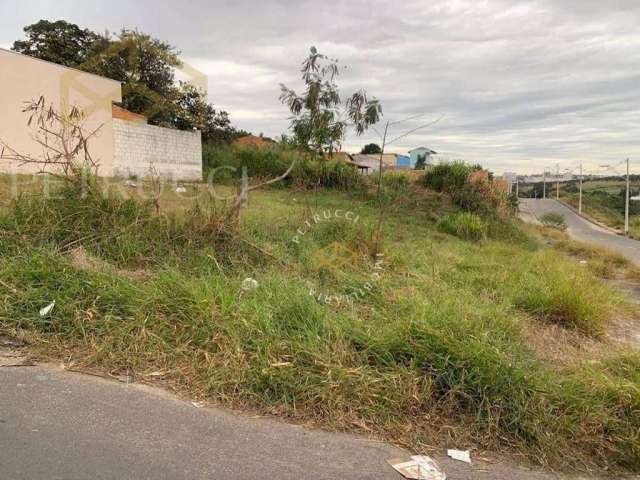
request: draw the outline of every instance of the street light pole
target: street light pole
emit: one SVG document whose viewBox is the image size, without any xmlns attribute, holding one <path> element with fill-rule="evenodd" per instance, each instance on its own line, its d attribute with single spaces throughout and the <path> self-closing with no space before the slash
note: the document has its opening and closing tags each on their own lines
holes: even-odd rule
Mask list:
<svg viewBox="0 0 640 480">
<path fill-rule="evenodd" d="M 581 162 L 580 167 L 579 190 L 579 213 L 582 214 L 582 208 L 583 188 L 583 167 Z"/>
<path fill-rule="evenodd" d="M 629 231 L 629 220 L 630 198 L 630 173 L 629 160 L 627 157 L 626 164 L 626 190 L 625 213 L 625 235 L 628 235 Z"/>
</svg>

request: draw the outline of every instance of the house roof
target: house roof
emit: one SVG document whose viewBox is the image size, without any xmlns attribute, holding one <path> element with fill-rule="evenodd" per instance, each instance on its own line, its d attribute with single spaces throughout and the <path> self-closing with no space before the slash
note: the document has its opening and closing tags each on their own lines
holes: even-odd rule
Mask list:
<svg viewBox="0 0 640 480">
<path fill-rule="evenodd" d="M 112 118 L 124 120 L 139 123 L 147 123 L 147 118 L 143 115 L 132 112 L 112 102 Z"/>
<path fill-rule="evenodd" d="M 123 82 L 106 77 L 82 70 L 76 68 L 70 67 L 53 62 L 17 52 L 7 49 L 0 47 L 0 51 L 7 53 L 24 57 L 28 58 L 32 60 L 45 63 L 56 66 L 60 68 L 81 73 L 87 75 L 95 77 L 112 82 L 114 82 L 120 85 Z"/>
<path fill-rule="evenodd" d="M 248 135 L 237 138 L 234 142 L 236 144 L 245 146 L 260 147 L 264 147 L 272 145 L 274 142 L 270 139 L 253 135 Z"/>
<path fill-rule="evenodd" d="M 425 151 L 429 153 L 430 154 L 437 154 L 437 152 L 428 148 L 421 146 L 422 147 L 418 147 L 411 150 L 409 150 L 409 153 L 416 151 Z"/>
</svg>

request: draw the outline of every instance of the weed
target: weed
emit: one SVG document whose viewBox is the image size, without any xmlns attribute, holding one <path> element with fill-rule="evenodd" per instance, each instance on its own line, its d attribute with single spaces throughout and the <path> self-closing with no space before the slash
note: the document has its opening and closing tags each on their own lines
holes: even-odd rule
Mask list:
<svg viewBox="0 0 640 480">
<path fill-rule="evenodd" d="M 439 226 L 440 230 L 446 233 L 457 236 L 463 239 L 479 242 L 485 239 L 487 234 L 487 224 L 478 215 L 468 212 L 447 214 L 442 220 Z"/>
</svg>

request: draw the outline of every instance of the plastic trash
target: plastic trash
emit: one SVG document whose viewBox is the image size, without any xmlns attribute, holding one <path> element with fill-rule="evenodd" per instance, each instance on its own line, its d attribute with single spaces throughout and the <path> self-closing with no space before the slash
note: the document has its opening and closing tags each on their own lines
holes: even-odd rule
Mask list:
<svg viewBox="0 0 640 480">
<path fill-rule="evenodd" d="M 470 454 L 470 450 L 465 450 L 465 451 L 453 449 L 448 449 L 447 451 L 447 455 L 452 458 L 456 460 L 471 464 Z"/>
<path fill-rule="evenodd" d="M 242 290 L 247 291 L 249 291 L 254 290 L 258 288 L 258 282 L 254 279 L 249 277 L 244 279 L 241 286 Z"/>
<path fill-rule="evenodd" d="M 44 317 L 48 315 L 53 309 L 55 305 L 55 299 L 53 302 L 39 310 L 39 315 L 42 317 Z"/>
<path fill-rule="evenodd" d="M 179 186 L 180 187 L 176 187 L 175 190 L 176 193 L 186 193 L 186 191 L 187 191 L 185 187 Z"/>
<path fill-rule="evenodd" d="M 432 458 L 422 455 L 412 455 L 410 460 L 394 459 L 387 461 L 395 470 L 407 479 L 414 480 L 446 480 L 446 475 Z"/>
</svg>

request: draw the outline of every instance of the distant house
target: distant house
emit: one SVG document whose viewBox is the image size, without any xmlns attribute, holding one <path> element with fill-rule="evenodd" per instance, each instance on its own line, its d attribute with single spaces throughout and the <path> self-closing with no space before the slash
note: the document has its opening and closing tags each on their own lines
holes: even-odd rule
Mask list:
<svg viewBox="0 0 640 480">
<path fill-rule="evenodd" d="M 355 164 L 368 173 L 371 173 L 379 170 L 380 164 L 380 154 L 353 154 L 353 163 Z M 383 169 L 388 168 L 396 168 L 398 154 L 382 154 L 382 165 Z"/>
<path fill-rule="evenodd" d="M 233 144 L 248 147 L 261 148 L 265 148 L 273 146 L 275 142 L 269 138 L 261 136 L 247 135 L 237 138 Z"/>
<path fill-rule="evenodd" d="M 396 161 L 396 166 L 397 168 L 406 169 L 410 169 L 412 165 L 411 164 L 411 160 L 410 156 L 406 155 L 398 155 Z"/>
<path fill-rule="evenodd" d="M 410 157 L 410 167 L 414 169 L 420 157 L 425 156 L 425 165 L 431 164 L 431 156 L 438 153 L 426 147 L 419 147 L 414 149 L 413 149 L 408 152 Z"/>
</svg>

